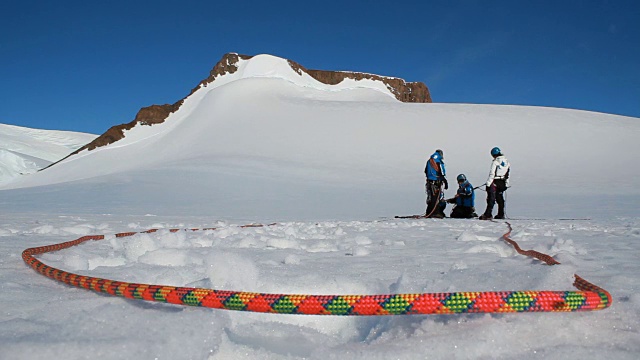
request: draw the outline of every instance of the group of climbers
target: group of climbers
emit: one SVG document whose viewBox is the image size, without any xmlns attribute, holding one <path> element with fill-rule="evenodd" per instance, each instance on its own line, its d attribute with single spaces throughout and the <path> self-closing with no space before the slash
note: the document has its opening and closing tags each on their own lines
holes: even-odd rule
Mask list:
<svg viewBox="0 0 640 360">
<path fill-rule="evenodd" d="M 487 195 L 487 206 L 484 213 L 478 217 L 475 211 L 475 189 L 464 174 L 459 174 L 457 178 L 458 188 L 454 197 L 444 200 L 444 190 L 448 190 L 444 160 L 443 151 L 438 149 L 430 157 L 425 166 L 427 202 L 425 217 L 444 218 L 447 202 L 454 205 L 449 217 L 456 218 L 473 218 L 477 217 L 482 220 L 499 219 L 505 219 L 505 204 L 504 193 L 509 186 L 510 163 L 499 148 L 495 147 L 491 149 L 492 160 L 490 174 L 485 184 Z M 494 203 L 498 203 L 498 211 L 495 217 L 492 216 Z"/>
</svg>

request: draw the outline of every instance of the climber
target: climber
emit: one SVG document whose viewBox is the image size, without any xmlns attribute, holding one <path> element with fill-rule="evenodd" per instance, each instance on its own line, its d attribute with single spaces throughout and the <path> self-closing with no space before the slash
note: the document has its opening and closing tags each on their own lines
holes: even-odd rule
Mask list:
<svg viewBox="0 0 640 360">
<path fill-rule="evenodd" d="M 430 217 L 441 218 L 445 217 L 444 212 L 446 205 L 442 188 L 443 184 L 446 191 L 448 188 L 448 183 L 446 179 L 446 172 L 445 165 L 443 161 L 443 151 L 439 149 L 432 154 L 427 162 L 425 169 L 426 180 L 427 206 L 425 216 Z"/>
<path fill-rule="evenodd" d="M 485 212 L 478 218 L 482 220 L 488 220 L 492 219 L 492 212 L 494 204 L 497 202 L 498 206 L 498 212 L 494 219 L 505 219 L 505 204 L 504 193 L 509 186 L 510 163 L 503 154 L 500 148 L 496 147 L 490 150 L 493 158 L 490 173 L 486 183 L 487 199 L 487 206 Z"/>
</svg>

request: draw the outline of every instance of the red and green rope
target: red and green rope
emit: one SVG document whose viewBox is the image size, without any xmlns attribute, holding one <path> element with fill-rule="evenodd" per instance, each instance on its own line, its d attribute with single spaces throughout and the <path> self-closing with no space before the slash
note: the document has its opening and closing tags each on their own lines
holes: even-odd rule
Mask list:
<svg viewBox="0 0 640 360">
<path fill-rule="evenodd" d="M 69 285 L 127 298 L 183 305 L 242 311 L 285 314 L 332 315 L 357 316 L 372 315 L 452 314 L 467 313 L 563 312 L 600 310 L 610 306 L 612 302 L 611 295 L 605 290 L 590 283 L 576 275 L 574 285 L 579 291 L 524 291 L 468 292 L 370 295 L 317 295 L 275 294 L 219 290 L 199 288 L 130 283 L 75 274 L 51 267 L 36 259 L 34 255 L 65 249 L 90 240 L 104 240 L 104 235 L 92 235 L 66 242 L 47 246 L 25 249 L 22 254 L 23 260 L 40 274 Z M 137 232 L 117 233 L 116 237 L 133 236 Z M 508 237 L 512 229 L 509 224 L 509 232 L 502 237 L 512 244 L 516 243 Z M 263 225 L 253 224 L 242 227 L 258 227 Z M 156 232 L 156 228 L 144 232 Z M 549 258 L 554 259 L 547 255 L 535 252 Z M 201 230 L 215 230 L 214 227 Z M 171 229 L 172 233 L 180 229 Z M 529 256 L 537 256 L 531 252 Z M 194 231 L 200 229 L 188 229 Z"/>
</svg>

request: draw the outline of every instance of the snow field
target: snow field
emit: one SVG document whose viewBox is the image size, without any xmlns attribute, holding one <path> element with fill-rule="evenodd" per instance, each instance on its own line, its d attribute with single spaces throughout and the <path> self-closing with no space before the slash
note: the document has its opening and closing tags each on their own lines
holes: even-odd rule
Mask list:
<svg viewBox="0 0 640 360">
<path fill-rule="evenodd" d="M 189 224 L 150 218 L 132 222 L 120 217 L 84 217 L 46 218 L 30 225 L 23 222 L 0 223 L 0 232 L 10 248 L 2 262 L 3 301 L 23 301 L 17 311 L 6 310 L 1 317 L 0 339 L 10 354 L 19 354 L 46 332 L 52 346 L 36 347 L 35 355 L 82 357 L 93 348 L 108 358 L 125 357 L 106 351 L 112 346 L 140 356 L 183 355 L 199 358 L 340 358 L 345 356 L 375 358 L 416 358 L 430 351 L 462 358 L 517 356 L 531 359 L 542 355 L 610 353 L 622 359 L 640 350 L 637 344 L 640 298 L 633 291 L 639 286 L 637 256 L 640 223 L 635 219 L 603 223 L 580 221 L 534 221 L 514 220 L 512 237 L 524 249 L 534 249 L 556 257 L 563 265 L 549 266 L 515 253 L 500 237 L 508 229 L 501 223 L 455 220 L 418 220 L 287 222 L 265 227 L 239 228 L 242 224 L 191 219 Z M 570 290 L 574 272 L 612 292 L 615 305 L 602 312 L 562 314 L 477 315 L 358 318 L 260 314 L 185 307 L 116 298 L 66 286 L 45 278 L 23 265 L 19 253 L 26 247 L 71 240 L 85 234 L 107 234 L 105 240 L 88 242 L 66 250 L 40 255 L 41 260 L 51 266 L 76 273 L 122 281 L 270 293 L 355 294 L 508 290 Z M 159 227 L 157 232 L 116 239 L 113 233 L 125 231 L 141 231 Z M 171 228 L 213 227 L 218 230 L 169 232 Z M 540 330 L 554 335 L 540 338 Z M 38 304 L 45 300 L 46 310 Z M 37 321 L 19 320 L 36 317 Z M 48 334 L 55 326 L 57 333 Z"/>
</svg>

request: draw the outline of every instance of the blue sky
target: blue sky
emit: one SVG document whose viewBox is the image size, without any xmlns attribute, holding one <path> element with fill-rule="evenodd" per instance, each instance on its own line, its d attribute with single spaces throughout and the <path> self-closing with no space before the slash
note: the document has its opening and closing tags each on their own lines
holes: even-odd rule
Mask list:
<svg viewBox="0 0 640 360">
<path fill-rule="evenodd" d="M 188 94 L 226 52 L 251 55 L 266 53 L 290 59 L 312 69 L 360 71 L 425 82 L 436 102 L 510 104 L 571 108 L 640 117 L 640 1 L 276 1 L 107 1 L 23 1 L 2 1 L 0 8 L 0 123 L 39 128 L 101 133 L 111 126 L 132 121 L 140 107 L 155 104 L 174 103 Z"/>
</svg>

